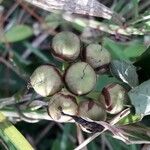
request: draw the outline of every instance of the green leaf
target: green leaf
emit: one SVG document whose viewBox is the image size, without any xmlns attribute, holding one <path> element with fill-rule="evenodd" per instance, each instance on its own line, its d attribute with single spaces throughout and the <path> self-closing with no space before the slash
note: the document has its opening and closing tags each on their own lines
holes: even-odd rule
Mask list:
<svg viewBox="0 0 150 150">
<path fill-rule="evenodd" d="M 135 123 L 141 121 L 142 117 L 141 115 L 133 114 L 131 113 L 125 117 L 118 122 L 117 124 L 124 125 Z"/>
<path fill-rule="evenodd" d="M 112 55 L 113 59 L 129 60 L 134 60 L 134 61 L 139 57 L 145 52 L 147 48 L 143 43 L 144 42 L 139 40 L 135 40 L 128 42 L 125 43 L 121 42 L 116 42 L 110 39 L 106 38 L 104 40 L 104 46 L 109 50 Z"/>
<path fill-rule="evenodd" d="M 132 63 L 128 61 L 118 60 L 113 60 L 111 63 L 110 67 L 112 74 L 118 78 L 120 78 L 123 82 L 127 84 L 131 87 L 134 87 L 138 85 L 138 76 L 136 72 L 136 69 L 134 65 L 132 65 Z"/>
<path fill-rule="evenodd" d="M 130 59 L 134 59 L 142 55 L 146 50 L 146 46 L 142 43 L 138 41 L 137 41 L 130 43 L 128 47 L 124 49 L 124 53 L 126 57 L 128 57 Z"/>
<path fill-rule="evenodd" d="M 25 25 L 17 25 L 15 26 L 14 26 L 3 35 L 3 37 L 0 37 L 0 42 L 5 42 L 3 43 L 8 42 L 13 42 L 11 43 L 16 42 L 17 42 L 25 39 L 33 35 L 32 27 L 31 29 L 29 26 Z"/>
<path fill-rule="evenodd" d="M 108 49 L 111 54 L 113 59 L 128 60 L 129 60 L 127 56 L 125 55 L 123 49 L 122 51 L 122 46 L 117 44 L 115 44 L 117 43 L 112 40 L 107 38 L 104 39 L 104 44 L 103 44 L 106 49 Z"/>
<path fill-rule="evenodd" d="M 0 135 L 2 139 L 5 137 L 10 141 L 8 142 L 11 142 L 17 150 L 33 150 L 32 146 L 27 142 L 27 141 L 17 129 L 8 121 L 4 115 L 0 112 Z M 2 135 L 4 136 L 1 136 Z"/>
<path fill-rule="evenodd" d="M 150 80 L 144 82 L 143 83 L 129 91 L 129 93 L 128 94 L 131 100 L 131 102 L 135 108 L 136 114 L 143 115 L 145 116 L 150 114 Z"/>
</svg>

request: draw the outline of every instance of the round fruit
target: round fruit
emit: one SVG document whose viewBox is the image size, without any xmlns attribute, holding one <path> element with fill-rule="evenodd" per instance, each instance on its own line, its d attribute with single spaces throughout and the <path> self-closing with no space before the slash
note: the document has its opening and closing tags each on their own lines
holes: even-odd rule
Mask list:
<svg viewBox="0 0 150 150">
<path fill-rule="evenodd" d="M 52 96 L 49 102 L 48 108 L 48 112 L 51 118 L 56 121 L 60 122 L 64 122 L 69 121 L 73 118 L 63 115 L 62 114 L 63 111 L 65 114 L 73 115 L 76 115 L 78 112 L 78 106 L 76 102 L 76 98 L 74 96 L 67 92 L 59 92 Z"/>
<path fill-rule="evenodd" d="M 74 64 L 69 67 L 65 74 L 65 82 L 69 90 L 73 93 L 77 95 L 81 95 L 86 94 L 91 91 L 94 87 L 96 83 L 96 75 L 92 67 L 88 64 L 84 62 L 78 62 Z"/>
<path fill-rule="evenodd" d="M 95 121 L 106 120 L 106 112 L 102 106 L 90 99 L 88 100 L 87 100 L 80 102 L 79 107 L 79 116 L 82 117 L 91 119 Z"/>
<path fill-rule="evenodd" d="M 62 31 L 64 32 L 61 32 L 55 35 L 55 36 L 52 41 L 52 46 L 53 50 L 52 53 L 55 57 L 55 58 L 59 60 L 72 61 L 78 58 L 78 57 L 80 53 L 80 41 L 77 35 L 71 32 L 67 31 Z"/>
<path fill-rule="evenodd" d="M 112 114 L 116 114 L 120 112 L 124 107 L 124 105 L 127 99 L 127 93 L 125 89 L 120 85 L 115 83 L 111 84 L 110 84 L 105 87 L 102 91 L 102 94 L 100 98 L 100 102 L 105 106 L 108 113 Z"/>
<path fill-rule="evenodd" d="M 39 67 L 33 72 L 33 73 L 30 78 L 30 82 L 33 88 L 39 95 L 43 96 L 47 96 L 52 95 L 61 90 L 62 86 L 63 86 L 62 79 L 60 73 L 54 66 L 48 65 L 43 65 Z"/>
<path fill-rule="evenodd" d="M 111 56 L 108 50 L 105 49 L 105 48 L 98 44 L 89 44 L 86 48 L 84 53 L 85 61 L 91 65 L 97 72 L 106 72 L 104 71 L 108 69 L 108 64 L 109 64 L 111 60 Z"/>
</svg>

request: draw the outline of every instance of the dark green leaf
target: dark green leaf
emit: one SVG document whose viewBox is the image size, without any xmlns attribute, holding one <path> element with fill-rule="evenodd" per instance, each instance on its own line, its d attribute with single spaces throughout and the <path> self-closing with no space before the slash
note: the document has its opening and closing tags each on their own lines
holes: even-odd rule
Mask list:
<svg viewBox="0 0 150 150">
<path fill-rule="evenodd" d="M 132 63 L 128 61 L 118 60 L 113 60 L 111 63 L 110 67 L 112 74 L 118 78 L 120 78 L 123 82 L 127 84 L 131 87 L 134 87 L 138 85 L 138 76 L 136 72 L 136 69 L 134 65 L 132 65 Z"/>
<path fill-rule="evenodd" d="M 130 45 L 126 48 L 124 49 L 124 53 L 126 57 L 133 59 L 134 59 L 140 56 L 145 52 L 146 48 L 146 46 L 142 43 L 138 41 L 133 41 L 135 42 L 129 43 Z"/>
<path fill-rule="evenodd" d="M 149 80 L 147 81 L 146 81 L 141 84 L 135 88 L 131 90 L 130 90 L 128 94 L 131 100 L 131 102 L 135 108 L 136 114 L 140 114 L 146 116 L 144 115 L 149 115 L 150 113 L 150 80 Z"/>
<path fill-rule="evenodd" d="M 123 49 L 122 51 L 122 46 L 113 41 L 113 40 L 107 38 L 105 39 L 104 40 L 104 44 L 102 45 L 104 45 L 106 49 L 108 49 L 111 54 L 113 59 L 114 59 L 129 60 L 127 56 L 125 55 Z"/>
<path fill-rule="evenodd" d="M 25 39 L 31 36 L 32 35 L 33 35 L 32 27 L 31 29 L 29 26 L 25 25 L 17 25 L 15 26 L 14 26 L 3 35 L 4 36 L 0 38 L 0 42 L 17 42 Z"/>
</svg>

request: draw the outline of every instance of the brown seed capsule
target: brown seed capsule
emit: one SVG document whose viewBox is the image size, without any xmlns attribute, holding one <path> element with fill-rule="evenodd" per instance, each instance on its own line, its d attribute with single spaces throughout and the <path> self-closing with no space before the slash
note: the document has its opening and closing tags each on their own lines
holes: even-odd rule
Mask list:
<svg viewBox="0 0 150 150">
<path fill-rule="evenodd" d="M 87 100 L 86 100 L 79 103 L 79 116 L 82 117 L 91 119 L 95 121 L 99 121 L 102 120 L 102 121 L 106 120 L 106 112 L 102 106 L 95 102 L 91 99 Z"/>
<path fill-rule="evenodd" d="M 108 66 L 111 60 L 111 56 L 108 50 L 101 46 L 102 45 L 96 44 L 89 44 L 86 48 L 84 52 L 82 53 L 84 53 L 85 61 L 91 65 L 95 70 L 96 71 L 98 72 L 96 73 L 102 73 L 106 71 L 107 69 L 108 71 Z"/>
<path fill-rule="evenodd" d="M 55 36 L 52 41 L 52 46 L 53 50 L 52 53 L 56 59 L 60 60 L 61 61 L 65 60 L 66 61 L 72 61 L 78 58 L 78 57 L 80 53 L 80 41 L 77 35 L 71 32 L 67 31 L 62 31 L 64 32 L 61 32 L 55 35 Z"/>
<path fill-rule="evenodd" d="M 43 65 L 39 67 L 33 72 L 33 73 L 30 78 L 30 82 L 33 88 L 39 95 L 43 96 L 47 96 L 52 95 L 61 90 L 61 89 L 63 85 L 62 79 L 60 74 L 58 70 L 57 68 L 56 70 L 56 67 L 49 65 Z"/>
<path fill-rule="evenodd" d="M 54 119 L 56 121 L 60 122 L 64 122 L 72 120 L 72 118 L 64 115 L 63 116 L 62 112 L 70 115 L 76 115 L 78 112 L 78 106 L 76 102 L 76 98 L 74 96 L 67 92 L 59 92 L 52 96 L 49 102 L 48 109 L 48 113 L 52 119 Z"/>
<path fill-rule="evenodd" d="M 86 94 L 91 91 L 94 87 L 96 83 L 96 75 L 92 67 L 88 64 L 84 62 L 78 62 L 74 64 L 69 67 L 65 74 L 65 82 L 68 88 L 68 90 L 69 90 L 73 93 L 77 95 L 81 95 Z"/>
<path fill-rule="evenodd" d="M 100 98 L 100 102 L 105 106 L 108 113 L 112 114 L 116 114 L 120 112 L 122 110 L 123 110 L 125 102 L 126 102 L 127 98 L 127 93 L 125 89 L 120 85 L 115 83 L 111 84 L 110 84 L 105 87 L 102 91 L 102 94 Z"/>
</svg>

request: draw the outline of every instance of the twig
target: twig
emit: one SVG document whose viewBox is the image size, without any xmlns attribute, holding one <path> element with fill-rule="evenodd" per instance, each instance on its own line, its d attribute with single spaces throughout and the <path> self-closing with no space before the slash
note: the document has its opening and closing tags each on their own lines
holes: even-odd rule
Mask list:
<svg viewBox="0 0 150 150">
<path fill-rule="evenodd" d="M 130 112 L 130 108 L 128 108 L 124 110 L 114 117 L 110 122 L 110 124 L 114 125 L 115 124 L 118 122 L 120 122 L 118 121 L 122 119 L 126 116 L 129 115 L 131 111 Z"/>
<path fill-rule="evenodd" d="M 32 46 L 33 48 L 37 48 L 49 35 L 49 33 L 45 33 L 47 32 L 44 33 L 38 37 L 32 42 Z M 31 54 L 31 50 L 30 49 L 26 49 L 24 53 L 22 54 L 22 58 L 25 59 Z"/>
<path fill-rule="evenodd" d="M 77 137 L 79 146 L 80 145 L 80 143 L 81 145 L 84 140 L 83 132 L 82 132 L 81 128 L 77 125 L 76 124 L 77 130 Z M 87 150 L 87 147 L 85 147 L 81 150 Z"/>
<path fill-rule="evenodd" d="M 0 29 L 1 27 L 8 18 L 18 6 L 18 4 L 16 3 L 12 5 L 10 9 L 9 9 L 7 13 L 3 18 L 4 19 L 0 19 Z"/>
<path fill-rule="evenodd" d="M 16 0 L 18 4 L 20 4 L 24 10 L 26 10 L 29 14 L 35 18 L 41 23 L 43 22 L 43 18 L 39 16 L 34 12 L 36 11 L 34 11 L 27 6 L 27 4 L 23 4 L 23 1 L 21 0 Z"/>
<path fill-rule="evenodd" d="M 32 111 L 22 111 L 22 114 L 27 117 L 34 120 L 52 120 L 52 119 L 47 113 L 47 112 Z M 0 112 L 4 114 L 6 117 L 15 118 L 20 118 L 20 114 L 17 112 L 16 112 L 13 110 L 2 109 L 1 111 L 0 109 Z"/>
<path fill-rule="evenodd" d="M 10 97 L 6 98 L 1 98 L 0 101 L 0 109 L 4 107 L 9 105 L 13 105 L 18 103 L 27 101 L 31 100 L 32 94 L 27 94 L 29 95 L 26 95 L 18 100 L 19 99 L 16 100 L 15 96 Z M 41 97 L 41 96 L 38 95 L 34 98 L 37 99 Z"/>
<path fill-rule="evenodd" d="M 145 15 L 147 16 L 142 16 L 141 18 L 134 21 L 129 24 L 133 25 L 140 22 L 145 21 L 150 19 L 150 15 Z"/>
<path fill-rule="evenodd" d="M 93 140 L 105 131 L 104 129 L 102 132 L 99 132 L 94 134 L 83 142 L 83 143 L 73 150 L 80 150 Z"/>
<path fill-rule="evenodd" d="M 85 1 L 79 0 L 24 0 L 24 1 L 28 2 L 33 5 L 41 8 L 42 9 L 52 12 L 56 11 L 54 10 L 59 10 L 66 11 L 71 13 L 78 14 L 86 15 L 100 17 L 110 20 L 111 19 L 119 23 L 123 23 L 121 22 L 124 21 L 124 18 L 123 18 L 113 11 L 107 7 L 96 0 L 83 0 Z"/>
<path fill-rule="evenodd" d="M 104 130 L 100 132 L 98 132 L 94 134 L 88 138 L 80 145 L 73 150 L 80 150 L 93 140 L 107 130 L 105 127 Z M 130 110 L 128 108 L 126 109 L 117 115 L 109 124 L 112 125 L 116 124 L 117 122 L 129 114 Z"/>
<path fill-rule="evenodd" d="M 9 9 L 7 13 L 4 18 L 4 21 L 6 21 L 9 17 L 15 10 L 18 6 L 19 4 L 18 3 L 14 3 Z"/>
<path fill-rule="evenodd" d="M 31 123 L 36 123 L 40 121 L 37 119 L 35 119 L 25 116 L 17 105 L 15 105 L 15 109 L 18 113 L 20 117 L 20 119 L 26 122 Z"/>
<path fill-rule="evenodd" d="M 54 121 L 48 114 L 46 111 L 38 111 L 40 110 L 36 111 L 32 111 L 28 110 L 29 111 L 21 110 L 21 114 L 23 114 L 25 117 L 30 118 L 31 121 L 32 119 L 35 120 L 40 120 L 38 121 L 42 120 L 45 120 Z M 0 109 L 0 112 L 4 114 L 6 117 L 15 118 L 20 118 L 23 116 L 20 116 L 20 112 L 19 114 L 17 111 L 6 109 Z M 73 122 L 75 121 L 72 120 L 68 121 L 68 123 L 75 123 Z"/>
<path fill-rule="evenodd" d="M 150 30 L 145 30 L 144 28 L 139 29 L 135 28 L 132 26 L 127 27 L 114 25 L 112 24 L 108 24 L 104 23 L 94 20 L 89 20 L 85 18 L 81 18 L 81 17 L 69 14 L 64 14 L 63 16 L 65 20 L 66 20 L 79 25 L 84 28 L 87 27 L 88 27 L 102 31 L 106 32 L 110 34 L 116 35 L 119 34 L 128 36 L 133 35 L 143 35 L 149 32 L 150 32 Z"/>
</svg>

